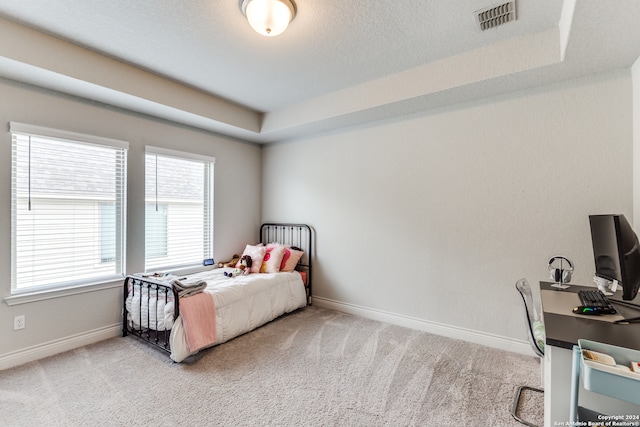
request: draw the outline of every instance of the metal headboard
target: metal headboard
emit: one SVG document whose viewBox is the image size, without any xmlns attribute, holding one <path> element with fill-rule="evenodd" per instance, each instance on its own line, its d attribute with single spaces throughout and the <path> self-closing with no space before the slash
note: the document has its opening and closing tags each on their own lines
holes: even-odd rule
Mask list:
<svg viewBox="0 0 640 427">
<path fill-rule="evenodd" d="M 300 271 L 305 271 L 307 275 L 307 301 L 309 305 L 311 304 L 312 288 L 312 262 L 313 240 L 313 231 L 311 227 L 305 224 L 279 223 L 263 223 L 260 228 L 260 243 L 280 243 L 300 248 L 304 253 L 297 266 L 296 269 Z"/>
</svg>

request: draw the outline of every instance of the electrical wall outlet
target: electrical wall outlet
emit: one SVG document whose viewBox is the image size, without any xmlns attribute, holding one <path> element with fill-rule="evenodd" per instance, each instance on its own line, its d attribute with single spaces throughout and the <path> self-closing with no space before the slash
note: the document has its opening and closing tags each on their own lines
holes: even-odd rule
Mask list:
<svg viewBox="0 0 640 427">
<path fill-rule="evenodd" d="M 20 330 L 25 328 L 25 315 L 14 316 L 14 330 Z"/>
</svg>

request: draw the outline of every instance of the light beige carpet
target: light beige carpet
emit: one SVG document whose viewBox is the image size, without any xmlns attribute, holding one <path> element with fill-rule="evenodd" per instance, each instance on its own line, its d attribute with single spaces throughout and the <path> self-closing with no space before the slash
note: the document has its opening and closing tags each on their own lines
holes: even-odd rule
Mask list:
<svg viewBox="0 0 640 427">
<path fill-rule="evenodd" d="M 181 364 L 174 364 L 167 356 L 132 337 L 116 338 L 0 372 L 0 424 L 7 426 L 296 426 L 520 426 L 509 413 L 518 384 L 539 386 L 540 368 L 537 359 L 315 307 L 308 307 L 222 345 L 205 351 Z M 527 393 L 522 411 L 522 417 L 542 425 L 543 396 Z"/>
</svg>

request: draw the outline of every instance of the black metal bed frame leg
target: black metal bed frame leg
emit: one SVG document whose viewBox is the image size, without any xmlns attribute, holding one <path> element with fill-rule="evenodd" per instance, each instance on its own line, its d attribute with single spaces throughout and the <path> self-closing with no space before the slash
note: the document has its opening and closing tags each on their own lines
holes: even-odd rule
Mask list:
<svg viewBox="0 0 640 427">
<path fill-rule="evenodd" d="M 129 294 L 129 290 L 128 292 L 130 277 L 126 277 L 124 283 L 123 288 L 123 296 L 122 319 L 122 336 L 125 337 L 128 335 L 127 318 L 127 313 L 126 302 Z"/>
</svg>

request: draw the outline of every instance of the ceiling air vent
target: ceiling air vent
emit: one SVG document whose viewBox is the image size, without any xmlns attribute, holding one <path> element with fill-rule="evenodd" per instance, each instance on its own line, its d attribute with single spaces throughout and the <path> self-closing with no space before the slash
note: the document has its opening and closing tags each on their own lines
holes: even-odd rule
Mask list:
<svg viewBox="0 0 640 427">
<path fill-rule="evenodd" d="M 516 20 L 516 7 L 515 0 L 513 0 L 502 4 L 482 9 L 475 12 L 477 24 L 482 31 L 494 28 L 500 25 Z"/>
</svg>

